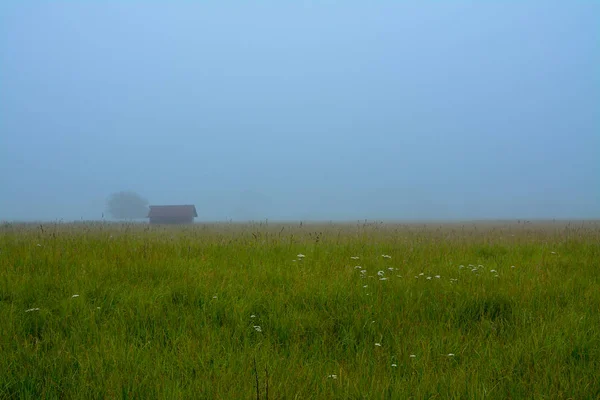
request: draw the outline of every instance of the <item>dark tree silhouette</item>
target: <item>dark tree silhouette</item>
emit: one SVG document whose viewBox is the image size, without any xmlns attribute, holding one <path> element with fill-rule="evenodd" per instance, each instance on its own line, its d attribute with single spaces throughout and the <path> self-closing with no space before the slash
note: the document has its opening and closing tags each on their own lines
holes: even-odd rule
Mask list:
<svg viewBox="0 0 600 400">
<path fill-rule="evenodd" d="M 107 200 L 107 211 L 114 219 L 134 219 L 145 218 L 148 213 L 148 201 L 137 193 L 129 191 L 122 191 L 117 193 L 113 193 Z"/>
</svg>

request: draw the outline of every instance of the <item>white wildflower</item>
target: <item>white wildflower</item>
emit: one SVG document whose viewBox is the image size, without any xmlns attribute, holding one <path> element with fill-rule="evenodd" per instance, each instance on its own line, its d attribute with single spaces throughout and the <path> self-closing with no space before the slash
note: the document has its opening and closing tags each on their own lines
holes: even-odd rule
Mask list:
<svg viewBox="0 0 600 400">
<path fill-rule="evenodd" d="M 424 276 L 424 273 L 422 272 L 418 275 L 420 276 Z"/>
<path fill-rule="evenodd" d="M 397 367 L 397 364 L 396 363 L 392 363 L 391 366 L 393 367 Z"/>
<path fill-rule="evenodd" d="M 361 274 L 366 274 L 367 272 L 367 270 L 361 270 L 361 272 L 360 270 Z"/>
<path fill-rule="evenodd" d="M 450 353 L 446 356 L 451 357 L 455 356 L 455 354 L 454 353 Z"/>
<path fill-rule="evenodd" d="M 430 276 L 429 276 L 425 279 L 430 280 L 433 278 Z"/>
<path fill-rule="evenodd" d="M 383 276 L 384 275 L 384 271 L 380 270 L 381 271 L 378 271 L 377 275 L 379 276 Z"/>
<path fill-rule="evenodd" d="M 211 298 L 216 299 L 217 299 L 217 295 L 215 295 Z"/>
<path fill-rule="evenodd" d="M 358 269 L 362 269 L 362 266 L 356 266 L 353 268 Z"/>
<path fill-rule="evenodd" d="M 435 275 L 435 278 L 440 279 L 440 275 Z"/>
<path fill-rule="evenodd" d="M 383 281 L 384 281 L 388 279 L 387 277 L 382 277 L 378 280 Z"/>
<path fill-rule="evenodd" d="M 256 325 L 254 326 L 253 327 L 256 332 L 262 332 L 262 328 L 260 326 Z"/>
<path fill-rule="evenodd" d="M 249 317 L 252 318 L 256 318 L 256 315 L 253 314 Z"/>
<path fill-rule="evenodd" d="M 369 285 L 364 285 L 363 288 L 367 288 L 368 286 Z"/>
<path fill-rule="evenodd" d="M 416 358 L 416 355 L 412 354 L 408 357 L 412 358 Z"/>
<path fill-rule="evenodd" d="M 354 260 L 358 260 L 360 258 L 357 256 L 351 256 L 350 258 Z"/>
<path fill-rule="evenodd" d="M 337 379 L 337 375 L 336 374 L 332 374 L 327 376 L 329 377 L 327 378 L 333 379 Z"/>
<path fill-rule="evenodd" d="M 302 254 L 298 254 L 297 257 L 297 258 L 301 259 L 299 258 L 303 258 L 306 256 Z"/>
<path fill-rule="evenodd" d="M 381 343 L 375 343 L 375 346 L 380 347 L 382 347 Z"/>
<path fill-rule="evenodd" d="M 390 271 L 393 271 L 395 269 L 391 267 L 387 269 Z"/>
<path fill-rule="evenodd" d="M 78 294 L 74 294 L 73 296 L 72 294 L 72 298 L 76 298 L 80 296 Z"/>
<path fill-rule="evenodd" d="M 498 272 L 494 269 L 490 270 L 491 274 L 492 273 Z"/>
<path fill-rule="evenodd" d="M 41 309 L 39 308 L 32 308 L 25 311 L 27 314 L 27 312 L 38 311 Z"/>
</svg>

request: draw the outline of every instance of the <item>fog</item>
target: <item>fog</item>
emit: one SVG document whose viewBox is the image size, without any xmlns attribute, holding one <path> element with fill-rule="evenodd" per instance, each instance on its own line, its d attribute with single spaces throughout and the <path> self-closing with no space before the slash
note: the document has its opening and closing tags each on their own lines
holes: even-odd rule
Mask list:
<svg viewBox="0 0 600 400">
<path fill-rule="evenodd" d="M 201 221 L 276 220 L 600 218 L 600 54 L 598 28 L 600 3 L 592 1 L 316 1 L 312 2 L 238 1 L 1 1 L 0 6 L 0 220 L 101 220 L 109 194 L 123 190 L 137 191 L 153 204 L 195 204 Z"/>
</svg>

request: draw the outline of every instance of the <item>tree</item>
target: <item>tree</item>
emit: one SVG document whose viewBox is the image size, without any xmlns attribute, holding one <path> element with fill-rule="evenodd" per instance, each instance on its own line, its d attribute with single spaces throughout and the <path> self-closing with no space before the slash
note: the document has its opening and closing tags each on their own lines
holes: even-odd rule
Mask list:
<svg viewBox="0 0 600 400">
<path fill-rule="evenodd" d="M 130 219 L 145 218 L 148 213 L 148 201 L 138 194 L 130 191 L 122 191 L 117 193 L 113 193 L 107 200 L 107 211 L 113 218 L 120 219 Z"/>
</svg>

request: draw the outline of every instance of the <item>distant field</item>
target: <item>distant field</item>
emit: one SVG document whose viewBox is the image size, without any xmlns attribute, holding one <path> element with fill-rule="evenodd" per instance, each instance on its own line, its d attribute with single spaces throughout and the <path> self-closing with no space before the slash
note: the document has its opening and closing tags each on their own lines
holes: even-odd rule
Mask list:
<svg viewBox="0 0 600 400">
<path fill-rule="evenodd" d="M 526 223 L 514 221 L 459 224 L 222 224 L 176 227 L 106 224 L 5 224 L 0 227 L 0 399 L 17 398 L 112 398 L 249 399 L 258 397 L 276 399 L 533 398 L 600 399 L 600 222 L 550 222 Z"/>
</svg>

